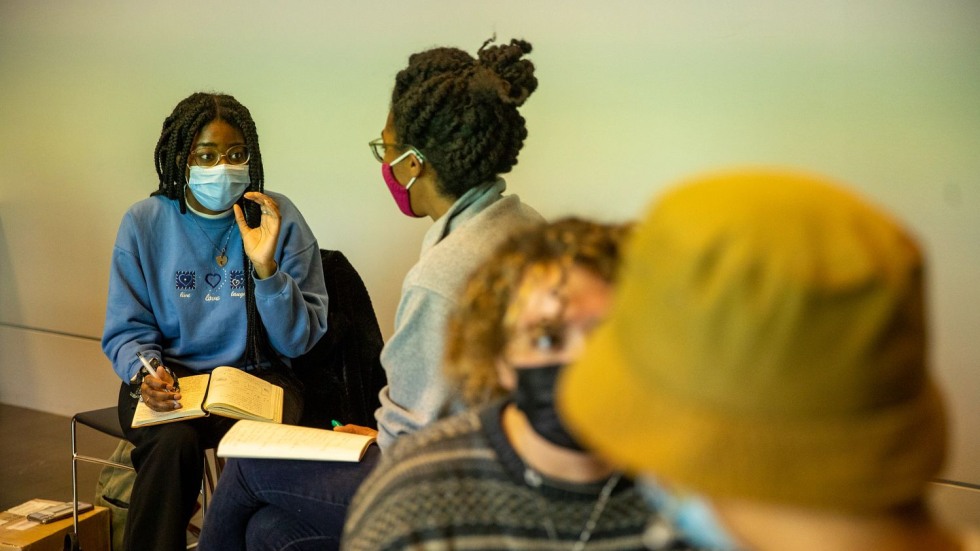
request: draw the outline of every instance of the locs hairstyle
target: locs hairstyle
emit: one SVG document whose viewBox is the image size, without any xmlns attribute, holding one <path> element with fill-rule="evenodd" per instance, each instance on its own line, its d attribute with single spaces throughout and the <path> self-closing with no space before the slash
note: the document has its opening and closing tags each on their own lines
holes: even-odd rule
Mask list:
<svg viewBox="0 0 980 551">
<path fill-rule="evenodd" d="M 247 108 L 230 95 L 197 92 L 180 101 L 163 123 L 161 134 L 154 151 L 155 165 L 159 180 L 159 188 L 150 195 L 161 195 L 178 202 L 181 214 L 186 214 L 186 201 L 185 197 L 187 160 L 196 135 L 207 124 L 216 120 L 222 120 L 237 128 L 242 134 L 250 153 L 249 166 L 250 184 L 247 191 L 264 191 L 264 177 L 261 153 L 255 125 L 251 115 Z M 247 317 L 247 334 L 245 360 L 248 365 L 258 365 L 264 356 L 277 366 L 282 364 L 271 349 L 256 310 L 251 262 L 244 254 L 243 268 L 246 275 L 245 297 Z M 240 199 L 238 203 L 242 208 L 249 227 L 257 227 L 260 221 L 260 207 L 253 202 Z"/>
<path fill-rule="evenodd" d="M 197 92 L 181 101 L 164 121 L 160 137 L 155 149 L 155 165 L 159 180 L 159 188 L 151 195 L 162 195 L 178 201 L 181 213 L 186 213 L 185 191 L 187 159 L 197 133 L 207 124 L 216 120 L 223 120 L 240 130 L 250 151 L 249 168 L 250 184 L 249 191 L 263 191 L 264 177 L 260 147 L 254 122 L 247 108 L 230 95 Z M 251 227 L 256 227 L 258 216 L 247 216 Z M 259 207 L 250 202 L 246 202 L 253 207 L 253 212 L 246 211 L 246 215 L 259 213 Z"/>
<path fill-rule="evenodd" d="M 488 46 L 492 39 L 483 44 L 475 58 L 458 48 L 436 48 L 411 55 L 408 66 L 397 74 L 391 102 L 396 137 L 401 144 L 414 146 L 421 151 L 436 170 L 441 194 L 456 199 L 472 188 L 510 170 L 517 162 L 517 157 L 527 133 L 525 120 L 517 110 L 537 88 L 533 63 L 521 58 L 532 50 L 531 44 L 522 40 L 511 40 L 509 44 Z"/>
</svg>

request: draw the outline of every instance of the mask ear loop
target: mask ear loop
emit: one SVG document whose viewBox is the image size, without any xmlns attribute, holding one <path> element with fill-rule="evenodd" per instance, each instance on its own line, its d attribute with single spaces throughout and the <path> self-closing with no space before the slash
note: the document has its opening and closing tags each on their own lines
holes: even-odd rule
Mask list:
<svg viewBox="0 0 980 551">
<path fill-rule="evenodd" d="M 414 155 L 419 163 L 420 169 L 425 165 L 425 158 L 415 147 L 411 147 L 388 165 L 393 168 L 397 164 L 405 159 L 410 155 Z M 408 191 L 419 177 L 417 176 L 413 176 L 404 187 Z"/>
</svg>

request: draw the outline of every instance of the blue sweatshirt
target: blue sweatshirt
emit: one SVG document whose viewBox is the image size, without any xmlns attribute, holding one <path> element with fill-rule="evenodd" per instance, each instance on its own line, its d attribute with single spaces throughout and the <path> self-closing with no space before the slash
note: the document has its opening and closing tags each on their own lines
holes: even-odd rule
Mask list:
<svg viewBox="0 0 980 551">
<path fill-rule="evenodd" d="M 220 365 L 244 366 L 247 330 L 242 238 L 232 213 L 212 219 L 190 211 L 181 216 L 178 202 L 157 195 L 134 204 L 124 216 L 118 232 L 112 256 L 106 316 L 102 346 L 116 373 L 126 383 L 140 370 L 136 352 L 160 359 L 165 366 L 181 366 L 195 372 L 207 372 Z M 277 272 L 267 279 L 254 281 L 257 310 L 273 349 L 286 359 L 306 353 L 327 330 L 327 296 L 317 240 L 296 207 L 283 195 L 265 192 L 277 201 L 282 219 L 276 254 Z M 227 263 L 219 267 L 215 257 L 226 247 Z"/>
</svg>

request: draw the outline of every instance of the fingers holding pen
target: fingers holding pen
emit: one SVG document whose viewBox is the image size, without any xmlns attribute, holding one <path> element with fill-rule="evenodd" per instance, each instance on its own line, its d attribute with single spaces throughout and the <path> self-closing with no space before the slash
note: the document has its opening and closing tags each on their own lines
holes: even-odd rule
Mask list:
<svg viewBox="0 0 980 551">
<path fill-rule="evenodd" d="M 175 388 L 172 381 L 163 380 L 154 376 L 148 375 L 143 378 L 140 390 L 141 399 L 152 409 L 156 411 L 170 411 L 181 407 L 179 401 L 182 397 L 179 388 Z"/>
<path fill-rule="evenodd" d="M 378 431 L 369 427 L 352 424 L 343 425 L 336 422 L 334 422 L 333 430 L 337 432 L 342 432 L 346 433 L 364 435 L 366 436 L 377 437 Z"/>
</svg>

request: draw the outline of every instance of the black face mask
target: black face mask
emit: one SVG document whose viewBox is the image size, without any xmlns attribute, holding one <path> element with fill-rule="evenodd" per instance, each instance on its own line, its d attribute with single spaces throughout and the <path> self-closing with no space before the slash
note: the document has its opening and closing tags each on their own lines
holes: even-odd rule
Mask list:
<svg viewBox="0 0 980 551">
<path fill-rule="evenodd" d="M 564 364 L 549 365 L 523 368 L 516 366 L 517 384 L 513 396 L 515 404 L 526 416 L 536 433 L 548 441 L 560 447 L 576 451 L 585 450 L 566 429 L 559 417 L 555 408 L 555 383 L 560 372 L 564 368 Z"/>
</svg>

